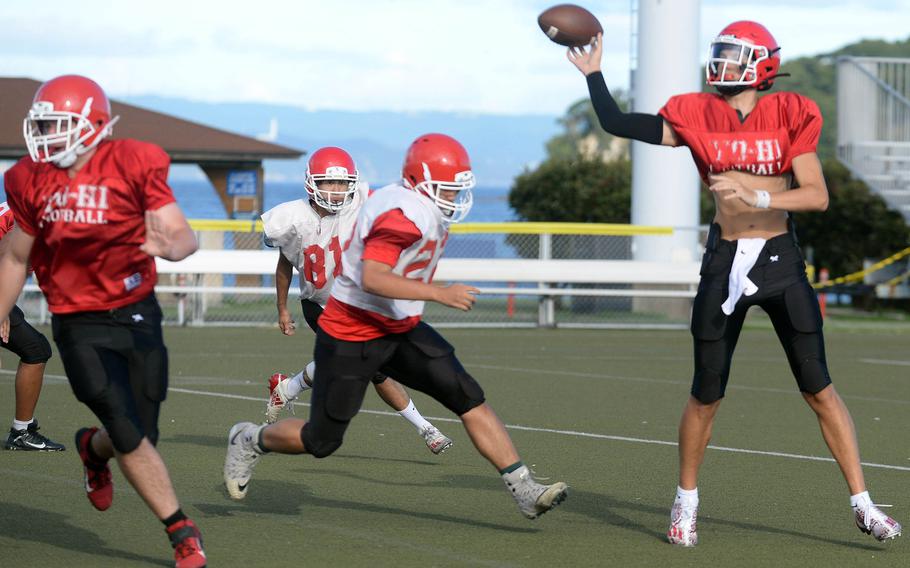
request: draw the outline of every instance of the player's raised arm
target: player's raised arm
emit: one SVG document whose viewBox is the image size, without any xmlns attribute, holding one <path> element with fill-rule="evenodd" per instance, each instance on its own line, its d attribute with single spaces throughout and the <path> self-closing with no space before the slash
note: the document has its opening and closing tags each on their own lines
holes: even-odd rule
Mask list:
<svg viewBox="0 0 910 568">
<path fill-rule="evenodd" d="M 602 33 L 591 39 L 590 48 L 580 47 L 568 47 L 567 57 L 586 77 L 592 104 L 602 128 L 612 135 L 658 145 L 674 146 L 678 145 L 676 134 L 672 127 L 659 115 L 640 113 L 625 113 L 621 110 L 608 89 L 601 71 L 602 47 Z"/>
</svg>

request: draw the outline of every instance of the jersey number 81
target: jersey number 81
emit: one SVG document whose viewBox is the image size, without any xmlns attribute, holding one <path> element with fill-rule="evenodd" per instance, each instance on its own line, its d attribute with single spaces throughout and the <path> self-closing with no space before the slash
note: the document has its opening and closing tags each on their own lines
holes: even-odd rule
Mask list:
<svg viewBox="0 0 910 568">
<path fill-rule="evenodd" d="M 308 246 L 304 251 L 304 275 L 305 279 L 313 284 L 316 289 L 322 289 L 326 284 L 327 280 L 325 263 L 326 249 L 319 245 L 315 244 Z M 332 253 L 334 260 L 334 268 L 332 272 L 332 277 L 335 278 L 341 273 L 342 267 L 341 247 L 338 237 L 334 236 L 327 248 Z"/>
</svg>

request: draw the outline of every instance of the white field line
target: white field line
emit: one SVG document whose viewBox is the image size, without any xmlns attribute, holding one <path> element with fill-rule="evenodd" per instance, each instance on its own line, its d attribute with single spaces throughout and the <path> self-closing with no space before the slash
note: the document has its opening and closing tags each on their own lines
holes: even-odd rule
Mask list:
<svg viewBox="0 0 910 568">
<path fill-rule="evenodd" d="M 509 372 L 567 376 L 585 378 L 606 379 L 633 382 L 690 386 L 690 381 L 624 376 L 601 373 L 594 373 L 558 370 L 547 370 L 478 364 L 467 364 L 466 367 L 493 370 L 500 370 Z M 726 388 L 730 390 L 741 390 L 759 392 L 790 394 L 795 395 L 799 393 L 796 386 L 790 389 L 767 387 L 758 387 L 746 385 L 728 384 Z M 885 403 L 910 404 L 910 400 L 890 398 L 871 397 L 839 393 L 842 399 Z"/>
<path fill-rule="evenodd" d="M 505 424 L 506 428 L 515 430 L 554 434 L 577 437 L 645 444 L 669 446 L 678 446 L 678 442 L 632 437 L 602 434 L 578 431 Z M 787 458 L 807 461 L 834 462 L 834 458 L 798 454 L 709 445 L 709 449 L 725 452 Z M 261 397 L 170 387 L 169 392 L 257 402 L 261 404 L 265 402 L 265 397 Z M 866 467 L 910 472 L 910 467 L 869 462 L 860 462 Z M 397 412 L 368 410 L 362 409 L 360 413 L 382 416 L 399 417 Z M 457 423 L 461 421 L 456 418 L 427 416 L 426 418 L 433 421 Z M 46 378 L 65 380 L 64 376 L 47 374 Z M 309 407 L 310 403 L 294 402 L 294 406 Z M 14 372 L 1 370 L 1 374 L 11 374 Z"/>
<path fill-rule="evenodd" d="M 616 441 L 667 446 L 677 446 L 678 442 L 593 433 L 570 430 L 555 429 L 506 424 L 506 429 L 534 432 Z M 777 452 L 709 445 L 709 449 L 726 452 L 777 457 L 809 461 L 834 462 L 833 458 L 827 457 L 813 456 L 781 452 Z M 265 403 L 265 397 L 256 397 L 170 387 L 169 391 L 187 394 L 253 401 L 261 404 Z M 861 463 L 867 467 L 910 472 L 910 467 L 866 462 Z M 360 413 L 384 416 L 399 417 L 398 413 L 387 411 L 361 410 Z M 458 418 L 426 416 L 430 421 L 460 423 Z M 310 403 L 294 402 L 295 406 L 309 407 Z"/>
<path fill-rule="evenodd" d="M 874 359 L 864 358 L 858 361 L 871 364 L 885 365 L 900 366 L 910 366 L 910 361 L 902 360 L 894 360 Z"/>
</svg>

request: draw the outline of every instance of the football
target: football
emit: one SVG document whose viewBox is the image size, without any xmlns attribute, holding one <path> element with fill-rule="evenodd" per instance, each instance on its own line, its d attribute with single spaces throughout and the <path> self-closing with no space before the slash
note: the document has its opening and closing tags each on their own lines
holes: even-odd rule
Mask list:
<svg viewBox="0 0 910 568">
<path fill-rule="evenodd" d="M 602 32 L 602 26 L 594 15 L 584 8 L 571 4 L 561 4 L 552 7 L 541 13 L 538 18 L 538 23 L 541 29 L 549 39 L 558 44 L 566 46 L 582 46 L 590 43 L 591 38 Z"/>
</svg>

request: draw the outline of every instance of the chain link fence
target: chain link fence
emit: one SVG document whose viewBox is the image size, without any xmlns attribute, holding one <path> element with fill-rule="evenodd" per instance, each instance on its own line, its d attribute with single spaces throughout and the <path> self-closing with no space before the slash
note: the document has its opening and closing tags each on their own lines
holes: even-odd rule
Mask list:
<svg viewBox="0 0 910 568">
<path fill-rule="evenodd" d="M 435 325 L 450 326 L 531 327 L 541 325 L 615 327 L 681 327 L 687 324 L 691 307 L 692 287 L 674 285 L 646 285 L 647 290 L 675 290 L 690 297 L 653 297 L 637 295 L 634 284 L 611 284 L 517 283 L 503 282 L 465 282 L 481 288 L 511 290 L 515 293 L 481 294 L 471 312 L 462 312 L 432 303 L 426 305 L 425 319 Z M 157 295 L 167 323 L 172 325 L 261 326 L 277 325 L 273 274 L 254 275 L 230 274 L 230 267 L 224 267 L 225 274 L 160 274 Z M 493 264 L 502 259 L 629 260 L 633 259 L 634 237 L 627 235 L 485 233 L 472 231 L 452 233 L 446 246 L 445 258 L 486 259 Z M 261 232 L 250 226 L 244 230 L 202 230 L 197 232 L 201 250 L 266 250 L 277 257 L 278 251 L 264 246 Z M 43 298 L 31 280 L 19 304 L 30 320 L 41 323 L 48 321 L 49 317 Z M 299 305 L 296 301 L 299 275 L 295 274 L 291 287 L 289 307 L 301 317 Z M 542 287 L 554 289 L 558 295 L 547 297 L 521 292 Z M 182 292 L 176 287 L 204 288 L 206 291 Z"/>
</svg>

